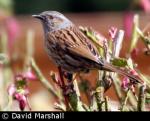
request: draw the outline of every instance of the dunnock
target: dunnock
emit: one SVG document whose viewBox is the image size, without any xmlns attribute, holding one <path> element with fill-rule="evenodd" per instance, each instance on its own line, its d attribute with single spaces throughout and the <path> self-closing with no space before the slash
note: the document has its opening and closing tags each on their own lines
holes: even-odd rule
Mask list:
<svg viewBox="0 0 150 121">
<path fill-rule="evenodd" d="M 95 45 L 67 18 L 62 14 L 58 12 L 54 11 L 47 11 L 37 15 L 33 15 L 33 17 L 40 19 L 43 25 L 45 37 L 45 47 L 46 49 L 48 54 L 58 67 L 60 67 L 65 71 L 71 73 L 83 71 L 87 71 L 91 69 L 96 69 L 112 71 L 127 76 L 132 80 L 139 82 L 137 78 L 134 76 L 125 71 L 114 66 L 106 62 L 98 53 L 98 51 Z"/>
</svg>

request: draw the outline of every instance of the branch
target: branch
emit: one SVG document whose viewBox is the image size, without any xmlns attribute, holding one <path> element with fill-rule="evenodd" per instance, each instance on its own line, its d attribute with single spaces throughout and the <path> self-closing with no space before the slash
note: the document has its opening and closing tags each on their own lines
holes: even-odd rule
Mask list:
<svg viewBox="0 0 150 121">
<path fill-rule="evenodd" d="M 36 75 L 40 81 L 43 85 L 45 87 L 46 87 L 47 90 L 51 93 L 57 98 L 60 98 L 59 93 L 58 95 L 57 90 L 56 92 L 52 85 L 48 82 L 49 81 L 45 79 L 45 78 L 36 64 L 34 59 L 32 57 L 31 62 L 31 66 L 36 74 Z"/>
<path fill-rule="evenodd" d="M 105 98 L 105 111 L 109 111 L 109 100 L 107 96 Z"/>
<path fill-rule="evenodd" d="M 119 31 L 116 36 L 114 40 L 113 54 L 114 57 L 119 57 L 120 51 L 122 47 L 122 44 L 124 36 L 124 31 L 123 30 L 119 30 Z"/>
<path fill-rule="evenodd" d="M 119 110 L 124 111 L 125 111 L 125 106 L 126 106 L 129 95 L 130 90 L 128 89 L 125 96 L 124 100 L 122 102 L 121 109 Z"/>
<path fill-rule="evenodd" d="M 113 47 L 113 53 L 112 51 L 113 57 L 114 57 L 118 58 L 119 56 L 122 45 L 124 35 L 124 31 L 123 30 L 119 30 L 119 31 L 116 36 L 114 40 Z M 111 73 L 111 77 L 112 77 L 115 90 L 118 97 L 121 102 L 122 95 L 120 86 L 121 84 L 120 85 L 120 80 L 117 79 L 115 73 Z"/>
<path fill-rule="evenodd" d="M 140 85 L 139 94 L 138 100 L 139 98 L 138 102 L 138 106 L 137 104 L 138 108 L 137 106 L 138 111 L 145 111 L 145 85 L 142 85 L 141 87 Z"/>
<path fill-rule="evenodd" d="M 80 92 L 78 86 L 77 80 L 75 80 L 77 79 L 73 80 L 74 89 L 74 93 L 75 93 L 77 97 L 76 96 L 77 100 L 76 99 L 77 103 L 77 106 L 76 107 L 77 111 L 85 111 L 85 108 L 84 110 L 83 105 L 81 101 Z"/>
<path fill-rule="evenodd" d="M 96 91 L 95 95 L 98 109 L 100 111 L 104 111 L 103 105 L 104 101 L 104 91 L 105 89 L 104 84 L 105 82 L 103 80 L 104 71 L 98 71 L 99 75 L 98 73 L 98 78 Z"/>
<path fill-rule="evenodd" d="M 139 26 L 139 16 L 137 14 L 134 16 L 133 25 L 133 30 L 132 34 L 131 45 L 129 49 L 129 53 L 133 52 L 132 51 L 136 46 L 138 39 L 139 35 L 138 34 L 137 29 Z"/>
</svg>

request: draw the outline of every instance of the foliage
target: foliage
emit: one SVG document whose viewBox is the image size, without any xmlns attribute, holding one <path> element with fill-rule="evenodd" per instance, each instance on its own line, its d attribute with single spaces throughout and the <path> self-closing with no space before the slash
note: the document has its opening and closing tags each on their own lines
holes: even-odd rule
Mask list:
<svg viewBox="0 0 150 121">
<path fill-rule="evenodd" d="M 63 86 L 60 82 L 60 78 L 58 72 L 51 72 L 50 76 L 53 83 L 48 81 L 43 75 L 41 71 L 33 57 L 33 48 L 34 32 L 30 30 L 27 33 L 26 56 L 25 54 L 24 65 L 20 71 L 20 75 L 16 75 L 13 71 L 11 64 L 13 60 L 9 53 L 7 44 L 8 40 L 5 33 L 1 34 L 0 57 L 0 72 L 2 77 L 1 81 L 2 85 L 0 89 L 2 96 L 1 94 L 3 100 L 0 104 L 1 110 L 13 110 L 12 105 L 13 100 L 18 100 L 20 110 L 32 110 L 27 99 L 30 92 L 28 89 L 29 80 L 34 80 L 37 78 L 49 92 L 51 94 L 58 100 L 54 105 L 57 110 L 66 111 L 115 111 L 113 110 L 122 111 L 145 111 L 149 110 L 147 106 L 149 104 L 150 82 L 148 75 L 145 75 L 139 72 L 134 63 L 135 63 L 131 55 L 134 48 L 135 50 L 138 40 L 143 40 L 144 44 L 148 53 L 150 50 L 150 36 L 145 34 L 139 27 L 138 22 L 138 15 L 135 14 L 133 24 L 134 24 L 132 34 L 131 45 L 128 51 L 128 57 L 124 58 L 119 57 L 124 37 L 124 31 L 113 28 L 109 29 L 109 33 L 110 37 L 108 39 L 103 36 L 93 29 L 88 27 L 80 27 L 80 30 L 95 44 L 99 51 L 100 56 L 101 56 L 108 62 L 117 67 L 121 69 L 126 70 L 132 75 L 137 77 L 140 79 L 140 83 L 136 83 L 132 80 L 126 77 L 121 78 L 117 73 L 105 71 L 98 71 L 97 77 L 96 84 L 94 89 L 92 89 L 88 81 L 83 78 L 81 74 L 73 74 L 72 80 L 68 80 L 64 75 L 65 82 Z M 118 98 L 118 105 L 113 105 L 110 97 L 107 96 L 106 93 L 111 86 L 114 89 Z M 81 99 L 81 91 L 85 94 L 88 100 L 89 104 L 85 104 Z M 8 91 L 8 95 L 6 92 Z M 53 85 L 56 84 L 56 86 Z"/>
</svg>

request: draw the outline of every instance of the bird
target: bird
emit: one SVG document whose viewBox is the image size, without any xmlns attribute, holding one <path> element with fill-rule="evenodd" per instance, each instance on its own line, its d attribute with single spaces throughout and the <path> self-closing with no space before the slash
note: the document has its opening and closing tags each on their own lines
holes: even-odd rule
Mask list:
<svg viewBox="0 0 150 121">
<path fill-rule="evenodd" d="M 133 75 L 130 74 L 130 73 L 115 66 L 110 63 L 106 62 L 106 60 L 99 55 L 97 47 L 94 44 L 84 33 L 80 31 L 78 27 L 70 20 L 61 13 L 60 13 L 56 11 L 45 11 L 41 13 L 36 15 L 31 15 L 35 18 L 39 19 L 41 22 L 43 26 L 45 39 L 44 40 L 44 44 L 48 55 L 54 63 L 64 71 L 69 73 L 86 72 L 93 69 L 104 70 L 117 73 L 128 77 L 132 80 L 139 83 L 139 79 Z"/>
</svg>

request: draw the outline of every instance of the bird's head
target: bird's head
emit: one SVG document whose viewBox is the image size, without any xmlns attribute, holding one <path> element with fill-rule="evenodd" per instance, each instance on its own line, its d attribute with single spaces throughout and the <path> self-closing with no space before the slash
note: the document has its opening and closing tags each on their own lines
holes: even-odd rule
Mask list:
<svg viewBox="0 0 150 121">
<path fill-rule="evenodd" d="M 31 15 L 34 17 L 41 20 L 42 23 L 45 31 L 47 32 L 48 31 L 53 31 L 58 30 L 69 26 L 73 23 L 62 14 L 58 12 L 54 11 L 44 11 L 46 12 L 42 12 L 41 14 L 35 15 Z"/>
</svg>

